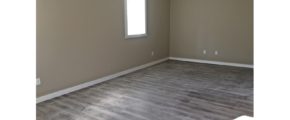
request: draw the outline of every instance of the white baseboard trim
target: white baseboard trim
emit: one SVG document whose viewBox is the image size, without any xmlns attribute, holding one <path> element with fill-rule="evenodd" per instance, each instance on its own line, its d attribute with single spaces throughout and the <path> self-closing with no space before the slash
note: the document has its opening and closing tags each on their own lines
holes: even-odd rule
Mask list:
<svg viewBox="0 0 290 120">
<path fill-rule="evenodd" d="M 117 73 L 107 76 L 101 78 L 88 82 L 72 87 L 55 92 L 50 94 L 39 97 L 38 97 L 36 102 L 38 103 L 42 102 L 58 97 L 75 91 L 86 88 L 90 86 L 92 86 L 105 81 L 110 80 L 117 77 L 131 73 L 135 71 L 149 67 L 154 65 L 168 60 L 170 58 L 165 58 L 163 59 L 162 59 L 155 61 L 139 66 L 133 68 Z"/>
<path fill-rule="evenodd" d="M 221 65 L 230 66 L 239 67 L 250 68 L 254 68 L 254 66 L 252 65 L 247 64 L 233 63 L 227 62 L 215 61 L 205 60 L 195 59 L 183 58 L 173 57 L 169 57 L 170 60 L 176 60 L 181 61 L 192 62 L 203 63 L 210 64 Z"/>
</svg>

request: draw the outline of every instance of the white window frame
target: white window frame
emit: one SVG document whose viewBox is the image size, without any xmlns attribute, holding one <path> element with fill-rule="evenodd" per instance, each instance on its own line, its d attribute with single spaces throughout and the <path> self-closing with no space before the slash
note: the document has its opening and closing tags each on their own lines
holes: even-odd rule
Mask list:
<svg viewBox="0 0 290 120">
<path fill-rule="evenodd" d="M 143 37 L 147 37 L 148 35 L 148 17 L 147 13 L 148 14 L 147 10 L 149 9 L 147 9 L 148 5 L 148 0 L 145 0 L 145 34 L 144 34 L 128 35 L 128 23 L 127 16 L 128 18 L 127 13 L 127 0 L 124 0 L 124 20 L 125 24 L 124 22 L 125 28 L 125 39 L 138 38 Z"/>
</svg>

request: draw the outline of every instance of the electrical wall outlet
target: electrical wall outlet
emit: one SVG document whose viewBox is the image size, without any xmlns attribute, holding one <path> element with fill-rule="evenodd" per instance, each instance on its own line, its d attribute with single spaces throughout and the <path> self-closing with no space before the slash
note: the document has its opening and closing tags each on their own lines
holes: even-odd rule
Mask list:
<svg viewBox="0 0 290 120">
<path fill-rule="evenodd" d="M 155 52 L 153 50 L 151 53 L 151 56 L 154 56 L 155 54 Z"/>
<path fill-rule="evenodd" d="M 40 78 L 37 78 L 36 80 L 36 84 L 37 86 L 41 84 Z"/>
<path fill-rule="evenodd" d="M 216 55 L 220 54 L 219 53 L 217 50 L 213 53 Z"/>
<path fill-rule="evenodd" d="M 203 50 L 203 53 L 204 55 L 208 53 L 207 52 L 206 50 Z"/>
</svg>

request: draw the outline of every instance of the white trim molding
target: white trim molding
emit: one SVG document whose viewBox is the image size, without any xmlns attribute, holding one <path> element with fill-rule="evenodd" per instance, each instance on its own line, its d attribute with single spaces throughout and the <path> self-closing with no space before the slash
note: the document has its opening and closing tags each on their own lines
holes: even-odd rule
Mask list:
<svg viewBox="0 0 290 120">
<path fill-rule="evenodd" d="M 90 86 L 96 85 L 96 84 L 116 78 L 120 76 L 128 74 L 138 70 L 142 69 L 158 64 L 168 60 L 170 58 L 165 58 L 155 61 L 139 66 L 129 69 L 126 70 L 121 72 L 106 76 L 92 81 L 88 82 L 72 87 L 55 92 L 50 94 L 39 97 L 38 97 L 36 102 L 38 103 L 42 102 L 58 97 L 75 91 L 86 88 Z"/>
<path fill-rule="evenodd" d="M 239 67 L 250 68 L 254 68 L 254 66 L 249 64 L 233 63 L 229 62 L 213 61 L 207 60 L 195 59 L 183 58 L 173 57 L 169 57 L 170 60 L 184 61 L 189 62 L 203 63 L 210 64 L 221 65 L 230 66 Z"/>
</svg>

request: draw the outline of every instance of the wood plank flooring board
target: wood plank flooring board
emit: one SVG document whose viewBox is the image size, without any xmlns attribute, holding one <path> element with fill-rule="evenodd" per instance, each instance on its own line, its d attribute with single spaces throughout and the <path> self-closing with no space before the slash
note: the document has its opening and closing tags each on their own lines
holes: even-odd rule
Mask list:
<svg viewBox="0 0 290 120">
<path fill-rule="evenodd" d="M 37 119 L 40 120 L 124 120 L 231 120 L 242 115 L 253 116 L 253 69 L 215 65 L 174 61 L 170 60 L 160 64 L 122 76 L 100 84 L 66 95 L 60 97 L 52 100 L 37 104 Z"/>
<path fill-rule="evenodd" d="M 152 92 L 151 90 L 151 95 L 155 95 L 154 94 L 157 96 L 161 96 L 164 97 L 167 99 L 163 99 L 159 100 L 160 101 L 164 101 L 164 100 L 168 101 L 172 99 L 173 100 L 177 100 L 174 102 L 181 102 L 179 101 L 185 102 L 187 99 L 187 101 L 192 99 L 193 98 L 184 97 L 186 96 L 181 96 L 178 94 L 175 95 L 171 94 L 170 93 L 169 97 L 167 96 L 167 98 L 166 97 L 165 95 L 167 95 L 169 94 L 168 93 L 158 94 L 156 95 L 153 90 Z M 184 107 L 187 107 L 191 105 L 192 104 L 188 104 Z M 176 105 L 178 106 L 172 106 L 175 107 L 180 107 L 180 105 Z M 149 91 L 147 90 L 141 90 L 144 92 L 145 91 Z M 152 98 L 153 98 L 153 96 L 149 97 Z M 172 98 L 169 98 L 170 96 Z M 191 111 L 193 110 L 188 110 Z M 156 97 L 155 99 L 157 99 Z M 207 106 L 206 108 L 208 108 Z M 177 96 L 178 95 L 180 96 Z M 182 98 L 184 99 L 181 99 Z"/>
<path fill-rule="evenodd" d="M 136 94 L 135 94 L 134 99 L 139 99 L 140 101 L 140 102 L 145 103 L 149 103 L 147 102 L 151 103 L 152 107 L 151 105 L 152 108 L 157 107 L 161 108 L 159 107 L 165 108 L 161 111 L 169 111 L 181 114 L 182 111 L 178 111 L 175 109 L 171 109 L 169 108 L 172 107 L 173 106 L 171 105 L 176 103 L 172 103 L 168 104 L 166 103 L 168 102 L 170 101 L 166 100 L 167 102 L 165 103 L 166 102 L 160 102 L 162 101 L 166 101 L 163 99 L 158 98 L 158 96 L 150 96 L 146 95 L 146 93 L 138 93 Z M 154 99 L 152 100 L 158 100 L 156 101 L 152 101 L 151 97 L 152 98 Z M 130 91 L 124 91 L 127 93 Z M 149 97 L 142 97 L 143 96 L 147 96 Z M 147 101 L 141 101 L 144 100 L 145 99 Z M 134 94 L 134 93 L 131 93 L 131 95 Z M 141 95 L 141 97 L 140 99 L 140 96 L 137 95 Z M 130 100 L 131 101 L 129 97 L 128 100 Z M 176 107 L 173 105 L 174 108 Z M 171 106 L 169 107 L 167 106 Z M 151 99 L 148 99 L 149 98 Z M 163 106 L 160 106 L 161 105 Z"/>
</svg>

